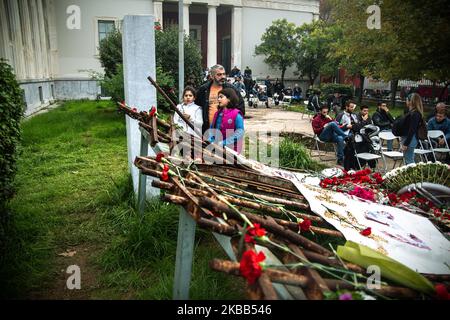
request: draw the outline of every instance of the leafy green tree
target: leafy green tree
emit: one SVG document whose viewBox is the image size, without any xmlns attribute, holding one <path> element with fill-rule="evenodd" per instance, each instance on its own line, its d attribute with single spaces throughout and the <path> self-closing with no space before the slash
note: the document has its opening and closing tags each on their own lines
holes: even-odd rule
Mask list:
<svg viewBox="0 0 450 320">
<path fill-rule="evenodd" d="M 176 87 L 178 88 L 178 27 L 170 27 L 163 30 L 155 30 L 156 44 L 156 62 L 157 66 L 160 66 L 165 73 L 172 75 L 175 80 Z M 201 53 L 195 41 L 186 36 L 184 37 L 184 54 L 185 58 L 184 62 L 185 74 L 185 83 L 193 79 L 195 84 L 196 85 L 200 85 L 202 80 L 202 69 L 201 62 L 202 58 Z"/>
<path fill-rule="evenodd" d="M 273 68 L 281 70 L 281 82 L 284 83 L 284 79 L 287 68 L 293 65 L 295 61 L 297 46 L 297 28 L 294 23 L 290 23 L 285 19 L 274 20 L 271 26 L 267 28 L 261 39 L 262 43 L 255 47 L 255 55 L 265 55 L 264 62 Z"/>
<path fill-rule="evenodd" d="M 379 5 L 381 12 L 381 29 L 369 29 L 366 24 L 370 15 L 366 11 L 369 6 L 374 4 L 373 0 L 352 0 L 346 1 L 330 0 L 332 7 L 332 18 L 343 31 L 343 36 L 341 40 L 336 46 L 338 56 L 343 57 L 344 64 L 352 64 L 361 70 L 361 74 L 378 78 L 388 81 L 393 80 L 393 100 L 395 95 L 397 79 L 405 79 L 416 80 L 425 78 L 436 81 L 450 81 L 450 53 L 444 44 L 448 43 L 450 31 L 450 24 L 448 20 L 450 9 L 446 0 L 438 0 L 430 2 L 421 2 L 410 0 L 399 1 L 393 0 L 375 1 Z"/>
<path fill-rule="evenodd" d="M 320 74 L 324 74 L 329 75 L 334 73 L 338 66 L 337 61 L 330 56 L 331 45 L 339 35 L 339 29 L 329 26 L 324 22 L 320 20 L 308 24 L 304 24 L 297 29 L 298 37 L 297 36 L 298 41 L 295 60 L 297 66 L 298 72 L 309 77 L 310 83 L 312 86 L 319 75 Z"/>
<path fill-rule="evenodd" d="M 163 31 L 159 27 L 155 27 L 156 79 L 161 87 L 168 92 L 171 88 L 178 88 L 178 32 L 176 27 L 168 28 Z M 105 70 L 105 76 L 101 83 L 102 85 L 114 101 L 123 101 L 124 97 L 122 43 L 122 36 L 120 31 L 115 31 L 106 38 L 101 41 L 99 50 L 101 63 Z M 201 54 L 199 49 L 194 41 L 186 37 L 185 42 L 185 83 L 189 82 L 195 85 L 200 85 L 202 79 Z M 168 104 L 162 96 L 158 92 L 157 97 L 159 108 L 163 110 L 169 110 Z M 176 89 L 172 98 L 176 100 Z"/>
</svg>

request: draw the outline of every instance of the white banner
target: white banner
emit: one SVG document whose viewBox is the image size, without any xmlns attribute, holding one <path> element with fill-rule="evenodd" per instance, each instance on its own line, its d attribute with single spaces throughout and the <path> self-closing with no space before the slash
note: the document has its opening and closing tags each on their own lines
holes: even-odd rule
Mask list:
<svg viewBox="0 0 450 320">
<path fill-rule="evenodd" d="M 428 219 L 401 209 L 368 201 L 346 194 L 323 189 L 319 185 L 320 179 L 299 173 L 269 167 L 255 161 L 239 157 L 243 164 L 264 174 L 283 178 L 292 181 L 299 191 L 308 201 L 312 211 L 323 218 L 343 234 L 346 239 L 369 247 L 380 252 L 420 273 L 439 274 L 450 274 L 450 243 Z M 368 227 L 372 229 L 370 235 L 364 237 L 360 232 Z"/>
</svg>

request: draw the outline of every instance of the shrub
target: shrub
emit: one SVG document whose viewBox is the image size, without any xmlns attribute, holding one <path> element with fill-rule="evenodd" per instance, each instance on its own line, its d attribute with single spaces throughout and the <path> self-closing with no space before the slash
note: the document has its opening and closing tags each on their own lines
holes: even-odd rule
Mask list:
<svg viewBox="0 0 450 320">
<path fill-rule="evenodd" d="M 156 78 L 158 83 L 167 93 L 169 88 L 178 88 L 178 33 L 177 28 L 172 27 L 165 30 L 155 30 L 156 54 Z M 107 93 L 115 101 L 124 101 L 124 93 L 122 60 L 122 36 L 120 31 L 115 31 L 106 38 L 101 41 L 99 50 L 101 64 L 105 70 L 105 77 L 101 82 Z M 185 36 L 185 82 L 195 86 L 199 85 L 202 79 L 201 54 L 195 42 Z M 158 93 L 157 98 L 159 110 L 168 110 L 168 104 L 162 96 Z M 169 95 L 175 100 L 178 99 L 173 95 Z M 175 96 L 177 90 L 175 89 Z"/>
<path fill-rule="evenodd" d="M 120 31 L 116 30 L 105 38 L 101 40 L 99 48 L 100 58 L 101 64 L 105 71 L 105 78 L 111 78 L 116 75 L 120 72 L 119 66 L 122 65 L 122 35 Z"/>
<path fill-rule="evenodd" d="M 280 144 L 279 156 L 280 158 L 280 166 L 284 168 L 288 168 L 308 170 L 319 171 L 325 168 L 325 166 L 317 162 L 311 158 L 309 152 L 302 144 L 294 142 L 290 139 L 283 138 Z"/>
<path fill-rule="evenodd" d="M 321 91 L 324 96 L 332 95 L 336 92 L 345 95 L 350 98 L 354 97 L 353 87 L 350 85 L 339 84 L 331 83 L 326 83 L 321 86 Z"/>
<path fill-rule="evenodd" d="M 17 168 L 16 164 L 17 158 L 17 145 L 20 139 L 20 123 L 25 105 L 23 98 L 23 92 L 16 80 L 12 68 L 2 59 L 0 59 L 0 220 L 0 232 L 2 232 L 2 227 L 5 222 L 6 216 L 5 211 L 7 202 L 14 195 L 14 188 L 13 183 Z"/>
</svg>

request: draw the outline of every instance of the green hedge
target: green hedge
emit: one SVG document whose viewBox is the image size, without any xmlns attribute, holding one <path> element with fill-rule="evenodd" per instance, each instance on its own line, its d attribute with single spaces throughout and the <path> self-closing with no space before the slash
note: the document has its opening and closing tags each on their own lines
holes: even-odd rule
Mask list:
<svg viewBox="0 0 450 320">
<path fill-rule="evenodd" d="M 321 86 L 321 91 L 322 95 L 326 96 L 334 94 L 336 92 L 343 94 L 351 98 L 355 95 L 354 94 L 353 87 L 350 85 L 339 84 L 331 83 L 326 83 Z"/>
<path fill-rule="evenodd" d="M 20 123 L 25 105 L 23 98 L 23 92 L 16 80 L 13 70 L 3 59 L 0 59 L 0 215 L 1 223 L 0 228 L 2 228 L 6 218 L 6 205 L 8 201 L 14 194 L 14 187 L 13 183 L 17 168 L 16 164 L 17 158 L 17 148 L 20 138 Z"/>
</svg>

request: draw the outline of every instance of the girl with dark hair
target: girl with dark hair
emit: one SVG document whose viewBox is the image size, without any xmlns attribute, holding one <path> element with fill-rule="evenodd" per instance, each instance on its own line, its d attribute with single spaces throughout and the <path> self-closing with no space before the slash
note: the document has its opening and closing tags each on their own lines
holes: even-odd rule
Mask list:
<svg viewBox="0 0 450 320">
<path fill-rule="evenodd" d="M 221 145 L 231 148 L 238 153 L 240 153 L 242 149 L 242 141 L 244 134 L 244 118 L 241 112 L 238 108 L 239 104 L 239 99 L 234 89 L 230 88 L 225 88 L 218 92 L 219 109 L 215 114 L 211 126 L 210 142 L 221 143 Z"/>
<path fill-rule="evenodd" d="M 177 109 L 182 112 L 185 117 L 194 124 L 195 127 L 198 128 L 198 132 L 201 132 L 202 126 L 203 125 L 202 108 L 195 104 L 196 91 L 193 87 L 187 86 L 183 92 L 183 102 L 177 106 Z M 186 124 L 177 113 L 175 113 L 173 119 L 174 124 L 182 128 L 186 133 L 198 136 L 193 129 Z"/>
</svg>

